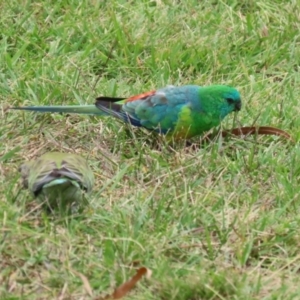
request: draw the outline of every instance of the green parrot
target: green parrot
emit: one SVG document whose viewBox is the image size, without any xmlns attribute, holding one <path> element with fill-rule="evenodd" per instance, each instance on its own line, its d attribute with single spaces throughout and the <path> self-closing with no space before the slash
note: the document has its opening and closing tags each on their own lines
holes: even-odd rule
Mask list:
<svg viewBox="0 0 300 300">
<path fill-rule="evenodd" d="M 94 183 L 94 175 L 84 158 L 78 155 L 56 152 L 49 152 L 36 159 L 23 163 L 18 170 L 21 172 L 22 182 L 24 187 L 29 189 L 32 194 L 45 204 L 48 210 L 52 211 L 71 212 L 75 209 L 82 206 L 83 202 L 86 200 L 84 196 L 85 192 L 88 193 L 92 190 Z"/>
<path fill-rule="evenodd" d="M 127 98 L 122 96 L 116 98 L 103 96 L 96 99 L 95 105 L 53 106 L 41 106 L 15 107 L 15 109 L 43 112 L 58 112 L 88 114 L 99 115 L 110 115 L 138 127 L 142 127 L 167 135 L 167 138 L 176 140 L 190 138 L 201 134 L 220 124 L 220 123 L 230 112 L 241 110 L 241 98 L 239 93 L 235 88 L 224 85 L 214 85 L 201 87 L 196 85 L 186 85 L 178 87 L 172 86 L 168 86 L 157 90 L 144 93 Z"/>
</svg>

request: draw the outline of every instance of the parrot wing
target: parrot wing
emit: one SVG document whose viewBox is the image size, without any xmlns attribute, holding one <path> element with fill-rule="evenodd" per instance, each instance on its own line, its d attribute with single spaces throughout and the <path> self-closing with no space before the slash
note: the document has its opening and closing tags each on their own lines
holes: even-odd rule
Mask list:
<svg viewBox="0 0 300 300">
<path fill-rule="evenodd" d="M 168 86 L 158 90 L 145 93 L 128 98 L 121 101 L 114 101 L 114 98 L 100 97 L 96 99 L 95 105 L 101 110 L 107 113 L 132 124 L 133 126 L 144 127 L 148 129 L 157 131 L 164 134 L 175 129 L 177 123 L 184 105 L 188 109 L 193 106 L 193 103 L 199 98 L 198 91 L 200 87 L 198 86 L 184 86 L 180 87 Z"/>
</svg>

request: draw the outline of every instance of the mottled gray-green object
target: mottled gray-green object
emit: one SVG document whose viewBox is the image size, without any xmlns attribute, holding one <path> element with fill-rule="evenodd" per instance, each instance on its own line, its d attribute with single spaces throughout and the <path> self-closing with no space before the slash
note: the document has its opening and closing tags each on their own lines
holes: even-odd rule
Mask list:
<svg viewBox="0 0 300 300">
<path fill-rule="evenodd" d="M 26 162 L 20 166 L 19 170 L 21 173 L 24 187 L 29 189 L 30 192 L 47 206 L 51 211 L 56 210 L 67 212 L 71 212 L 80 207 L 86 202 L 85 194 L 90 192 L 92 190 L 94 183 L 94 175 L 87 162 L 84 158 L 76 154 L 72 154 L 56 152 L 49 152 L 36 159 Z"/>
</svg>

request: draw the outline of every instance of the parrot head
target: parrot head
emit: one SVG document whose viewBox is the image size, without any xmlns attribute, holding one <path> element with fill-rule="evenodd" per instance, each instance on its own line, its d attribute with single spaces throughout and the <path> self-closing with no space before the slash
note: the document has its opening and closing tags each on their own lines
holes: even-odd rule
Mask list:
<svg viewBox="0 0 300 300">
<path fill-rule="evenodd" d="M 222 119 L 230 113 L 234 111 L 239 111 L 242 105 L 240 93 L 234 88 L 229 86 L 221 85 L 211 85 L 213 86 L 202 87 L 200 90 L 200 99 L 206 100 L 201 102 L 203 105 L 204 110 L 208 112 L 217 112 L 220 118 Z"/>
</svg>

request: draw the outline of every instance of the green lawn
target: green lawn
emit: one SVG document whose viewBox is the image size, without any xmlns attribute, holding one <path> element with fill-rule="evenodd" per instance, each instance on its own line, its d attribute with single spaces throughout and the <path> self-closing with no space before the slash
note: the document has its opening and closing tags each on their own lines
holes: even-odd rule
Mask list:
<svg viewBox="0 0 300 300">
<path fill-rule="evenodd" d="M 300 264 L 300 149 L 297 142 L 300 138 L 300 1 L 249 0 L 207 1 L 192 0 L 120 1 L 72 0 L 50 1 L 1 0 L 0 47 L 0 256 L 0 299 L 90 299 L 78 272 L 87 277 L 95 296 L 107 294 L 135 273 L 132 263 L 138 261 L 152 270 L 152 277 L 141 281 L 127 298 L 144 300 L 261 299 L 300 299 L 299 271 Z M 222 124 L 223 128 L 257 125 L 275 126 L 288 131 L 296 141 L 295 145 L 277 137 L 218 138 L 200 147 L 187 148 L 181 143 L 171 147 L 148 132 L 140 129 L 129 129 L 116 119 L 74 115 L 38 114 L 8 110 L 11 105 L 92 104 L 98 95 L 129 96 L 171 84 L 177 85 L 190 84 L 208 85 L 217 83 L 235 86 L 242 94 L 243 106 L 236 119 L 231 114 Z M 88 158 L 96 178 L 96 186 L 89 198 L 90 204 L 81 216 L 65 219 L 48 216 L 25 190 L 21 190 L 18 168 L 23 161 L 54 150 L 81 154 Z M 156 143 L 164 145 L 159 150 Z M 193 141 L 199 143 L 199 137 Z"/>
</svg>

